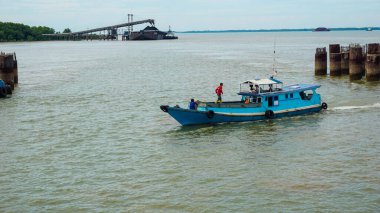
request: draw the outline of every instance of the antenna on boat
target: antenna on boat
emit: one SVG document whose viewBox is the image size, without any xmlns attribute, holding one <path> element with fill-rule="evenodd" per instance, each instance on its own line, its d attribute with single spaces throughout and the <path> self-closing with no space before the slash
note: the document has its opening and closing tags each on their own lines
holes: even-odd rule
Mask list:
<svg viewBox="0 0 380 213">
<path fill-rule="evenodd" d="M 276 76 L 277 75 L 276 64 L 276 37 L 274 40 L 274 49 L 273 54 L 274 52 L 273 59 L 273 69 L 272 67 L 273 71 L 272 69 L 273 72 L 271 76 L 272 77 Z"/>
</svg>

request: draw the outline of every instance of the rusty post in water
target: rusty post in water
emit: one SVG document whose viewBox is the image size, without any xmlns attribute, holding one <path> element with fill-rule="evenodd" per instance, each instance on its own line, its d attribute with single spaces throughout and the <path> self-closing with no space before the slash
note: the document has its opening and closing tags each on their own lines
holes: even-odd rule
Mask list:
<svg viewBox="0 0 380 213">
<path fill-rule="evenodd" d="M 379 43 L 372 43 L 367 45 L 367 51 L 365 71 L 366 80 L 369 81 L 379 81 L 380 79 L 380 47 Z"/>
<path fill-rule="evenodd" d="M 367 53 L 370 54 L 380 54 L 380 44 L 378 43 L 370 43 L 366 45 L 367 47 Z"/>
<path fill-rule="evenodd" d="M 362 78 L 363 72 L 363 65 L 362 56 L 363 58 L 362 47 L 358 44 L 352 44 L 350 45 L 349 60 L 349 72 L 350 80 L 359 80 Z"/>
<path fill-rule="evenodd" d="M 13 67 L 14 79 L 14 83 L 17 84 L 18 84 L 18 66 L 17 62 L 16 53 L 13 54 L 14 58 L 13 63 L 14 61 Z"/>
<path fill-rule="evenodd" d="M 363 45 L 362 48 L 362 68 L 363 66 L 362 70 L 363 69 L 362 75 L 364 78 L 365 74 L 366 66 L 367 55 L 366 48 L 367 50 L 367 45 Z"/>
<path fill-rule="evenodd" d="M 11 86 L 12 90 L 14 89 L 14 83 L 13 64 L 13 55 L 7 54 L 1 54 L 0 57 L 1 58 L 0 60 L 2 63 L 0 75 L 0 79 L 2 79 L 5 83 L 6 84 Z"/>
<path fill-rule="evenodd" d="M 316 48 L 315 59 L 315 75 L 326 75 L 327 73 L 327 57 L 326 48 Z"/>
<path fill-rule="evenodd" d="M 329 50 L 330 68 L 330 76 L 337 76 L 341 75 L 341 60 L 340 45 L 338 44 L 330 44 L 329 46 Z"/>
<path fill-rule="evenodd" d="M 15 83 L 19 81 L 18 80 L 17 62 L 15 59 L 15 54 L 6 54 L 2 52 L 0 54 L 0 79 L 2 79 L 5 83 L 6 84 L 11 86 L 12 90 L 14 89 Z M 16 80 L 15 78 L 15 72 L 16 74 L 17 78 Z"/>
<path fill-rule="evenodd" d="M 349 47 L 347 46 L 343 47 L 342 45 L 341 50 L 341 74 L 344 75 L 348 75 L 349 73 Z"/>
</svg>

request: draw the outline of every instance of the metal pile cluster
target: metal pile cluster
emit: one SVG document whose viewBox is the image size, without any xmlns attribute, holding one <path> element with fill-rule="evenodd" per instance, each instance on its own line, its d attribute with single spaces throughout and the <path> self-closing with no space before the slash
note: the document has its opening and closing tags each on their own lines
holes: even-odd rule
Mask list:
<svg viewBox="0 0 380 213">
<path fill-rule="evenodd" d="M 360 80 L 365 76 L 367 81 L 380 81 L 380 43 L 371 43 L 363 46 L 359 44 L 351 44 L 348 46 L 340 46 L 340 44 L 330 44 L 329 49 L 330 73 L 329 71 L 330 76 L 350 75 L 350 80 Z M 326 48 L 317 48 L 315 55 L 315 75 L 327 75 L 327 55 Z"/>
<path fill-rule="evenodd" d="M 15 87 L 18 83 L 18 69 L 16 55 L 15 53 L 8 53 L 0 52 L 0 97 L 6 97 L 11 94 Z"/>
</svg>

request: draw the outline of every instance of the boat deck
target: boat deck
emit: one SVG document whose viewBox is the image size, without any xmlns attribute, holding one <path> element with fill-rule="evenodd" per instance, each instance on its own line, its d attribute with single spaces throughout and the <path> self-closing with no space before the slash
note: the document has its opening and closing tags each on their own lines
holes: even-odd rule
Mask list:
<svg viewBox="0 0 380 213">
<path fill-rule="evenodd" d="M 198 107 L 203 108 L 201 107 L 216 108 L 254 108 L 261 107 L 262 105 L 262 103 L 249 103 L 247 104 L 243 102 L 245 101 L 231 101 L 227 102 L 218 103 L 212 102 L 201 102 Z"/>
</svg>

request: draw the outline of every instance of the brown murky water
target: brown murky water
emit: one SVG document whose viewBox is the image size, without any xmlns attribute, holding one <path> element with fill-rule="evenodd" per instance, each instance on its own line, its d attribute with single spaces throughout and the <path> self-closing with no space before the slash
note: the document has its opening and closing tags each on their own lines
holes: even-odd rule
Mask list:
<svg viewBox="0 0 380 213">
<path fill-rule="evenodd" d="M 0 101 L 0 212 L 95 212 L 353 212 L 378 212 L 380 208 L 380 147 L 378 131 L 380 124 L 380 83 L 349 82 L 348 77 L 313 77 L 314 49 L 334 42 L 343 44 L 379 42 L 380 32 L 373 32 L 282 33 L 180 34 L 179 41 L 110 42 L 104 41 L 10 43 L 0 43 L 0 51 L 17 52 L 20 84 L 12 98 Z M 324 101 L 329 104 L 329 111 L 317 114 L 269 121 L 206 126 L 182 127 L 158 108 L 162 104 L 179 104 L 185 107 L 189 99 L 214 100 L 214 87 L 224 81 L 225 100 L 235 100 L 240 82 L 249 79 L 268 76 L 272 68 L 274 39 L 276 47 L 279 78 L 287 84 L 300 82 L 321 84 L 320 92 Z"/>
</svg>

